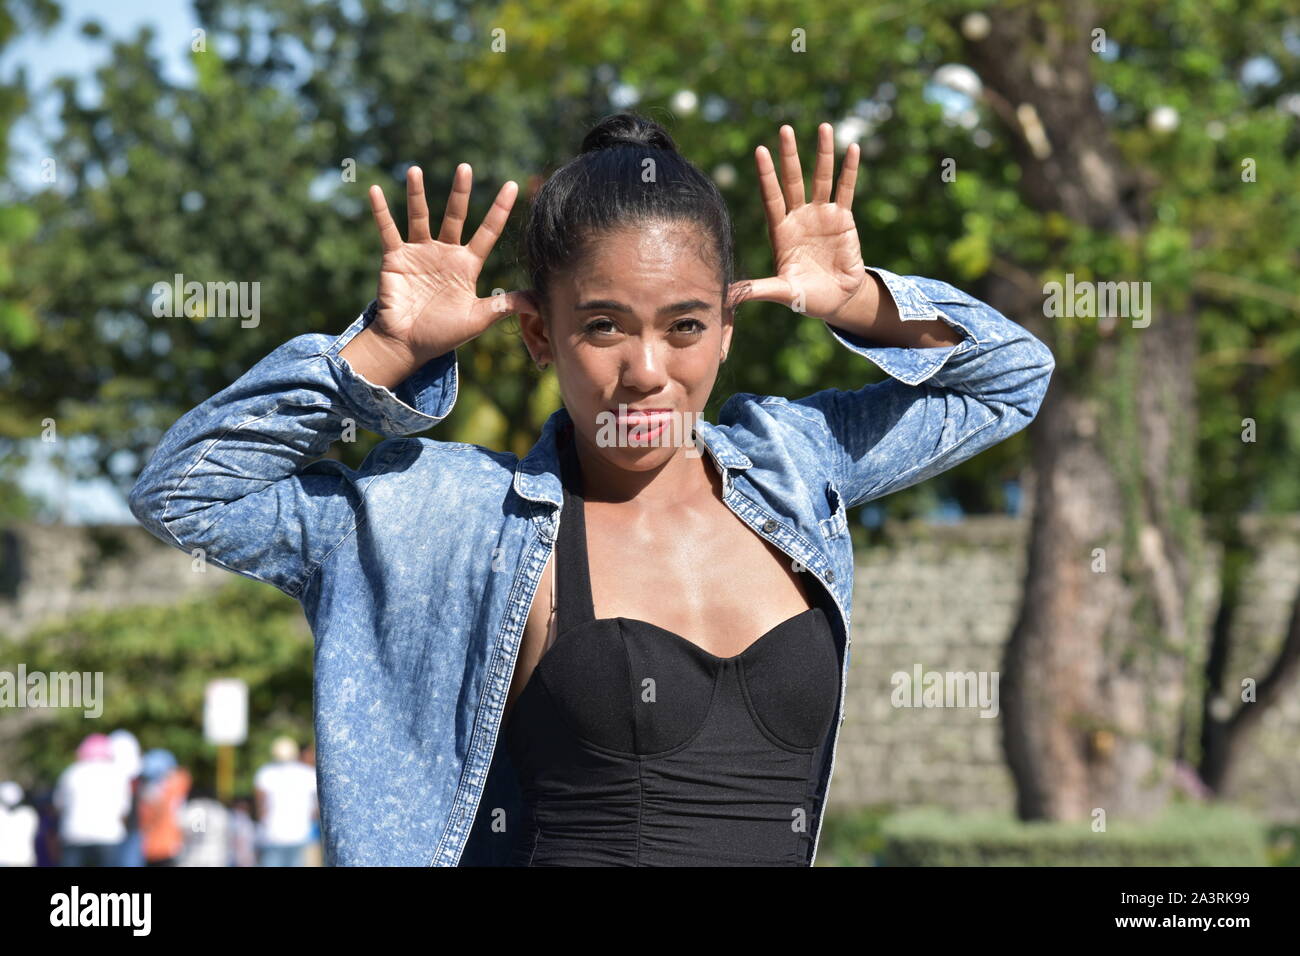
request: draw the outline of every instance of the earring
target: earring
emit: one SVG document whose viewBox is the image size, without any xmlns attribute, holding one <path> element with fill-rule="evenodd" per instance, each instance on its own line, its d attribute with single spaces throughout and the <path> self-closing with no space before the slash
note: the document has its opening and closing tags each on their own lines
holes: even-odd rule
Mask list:
<svg viewBox="0 0 1300 956">
<path fill-rule="evenodd" d="M 543 371 L 547 368 L 549 363 L 545 362 L 538 362 L 537 365 L 538 369 Z"/>
</svg>

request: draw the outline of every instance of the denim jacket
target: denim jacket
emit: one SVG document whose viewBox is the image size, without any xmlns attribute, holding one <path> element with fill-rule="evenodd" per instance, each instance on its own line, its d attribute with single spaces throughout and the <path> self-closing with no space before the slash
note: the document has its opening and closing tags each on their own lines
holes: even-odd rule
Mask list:
<svg viewBox="0 0 1300 956">
<path fill-rule="evenodd" d="M 439 424 L 454 408 L 458 385 L 456 350 L 431 359 L 392 391 L 365 380 L 338 353 L 375 318 L 374 301 L 341 335 L 302 334 L 279 346 L 239 379 L 182 416 L 164 435 L 128 497 L 132 513 L 158 538 L 216 565 L 272 585 L 301 602 L 314 636 L 314 723 L 325 862 L 332 865 L 485 865 L 505 862 L 519 829 L 519 794 L 499 730 L 526 620 L 559 528 L 562 496 L 556 438 L 569 413 L 558 408 L 525 458 L 473 444 L 413 437 Z M 826 389 L 798 399 L 737 393 L 721 407 L 718 425 L 699 420 L 694 433 L 721 477 L 724 501 L 746 524 L 798 562 L 833 625 L 841 671 L 839 702 L 816 793 L 808 866 L 814 863 L 843 715 L 849 661 L 854 563 L 846 511 L 936 475 L 1024 428 L 1037 413 L 1055 364 L 1051 352 L 1021 326 L 946 282 L 872 269 L 892 295 L 903 320 L 942 319 L 964 335 L 959 344 L 928 348 L 879 347 L 823 322 L 837 341 L 891 376 L 855 390 Z M 322 456 L 351 423 L 385 436 L 357 469 Z"/>
</svg>

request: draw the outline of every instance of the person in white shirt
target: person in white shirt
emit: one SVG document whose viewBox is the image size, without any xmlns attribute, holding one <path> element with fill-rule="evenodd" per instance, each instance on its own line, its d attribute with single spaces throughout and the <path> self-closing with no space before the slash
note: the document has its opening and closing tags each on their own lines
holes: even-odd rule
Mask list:
<svg viewBox="0 0 1300 956">
<path fill-rule="evenodd" d="M 311 821 L 318 812 L 315 770 L 298 760 L 298 746 L 290 737 L 279 737 L 272 744 L 272 762 L 262 766 L 255 775 L 254 782 L 258 812 L 259 863 L 263 866 L 302 866 L 304 851 L 311 837 Z"/>
<path fill-rule="evenodd" d="M 117 853 L 126 836 L 125 819 L 131 808 L 131 796 L 128 776 L 114 760 L 111 743 L 105 734 L 90 734 L 78 748 L 76 761 L 61 774 L 55 789 L 54 804 L 60 813 L 61 864 L 65 866 L 109 866 L 117 863 Z"/>
<path fill-rule="evenodd" d="M 33 807 L 20 805 L 24 795 L 22 787 L 14 781 L 0 782 L 0 866 L 34 866 L 36 862 L 35 840 L 39 823 L 37 812 Z"/>
<path fill-rule="evenodd" d="M 137 737 L 125 728 L 113 731 L 109 736 L 114 761 L 126 776 L 132 797 L 130 810 L 125 821 L 126 837 L 119 846 L 116 859 L 113 865 L 128 867 L 145 866 L 142 846 L 142 839 L 138 824 L 137 814 L 138 810 L 137 801 L 138 778 L 142 763 L 142 753 Z"/>
<path fill-rule="evenodd" d="M 198 787 L 192 791 L 184 809 L 185 845 L 178 863 L 182 867 L 228 867 L 231 841 L 230 826 L 230 813 L 210 788 Z"/>
</svg>

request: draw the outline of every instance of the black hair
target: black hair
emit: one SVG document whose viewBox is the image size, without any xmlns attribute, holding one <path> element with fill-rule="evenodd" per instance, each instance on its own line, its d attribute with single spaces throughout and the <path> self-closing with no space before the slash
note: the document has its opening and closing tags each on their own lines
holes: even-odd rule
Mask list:
<svg viewBox="0 0 1300 956">
<path fill-rule="evenodd" d="M 717 185 L 679 152 L 672 138 L 659 123 L 627 110 L 605 117 L 585 135 L 579 154 L 547 179 L 533 199 L 521 238 L 521 258 L 532 287 L 547 305 L 552 277 L 569 269 L 595 238 L 607 231 L 654 221 L 682 221 L 697 224 L 706 239 L 705 250 L 718 263 L 723 301 L 734 278 L 734 239 L 731 217 Z M 648 182 L 646 171 L 654 171 Z"/>
</svg>

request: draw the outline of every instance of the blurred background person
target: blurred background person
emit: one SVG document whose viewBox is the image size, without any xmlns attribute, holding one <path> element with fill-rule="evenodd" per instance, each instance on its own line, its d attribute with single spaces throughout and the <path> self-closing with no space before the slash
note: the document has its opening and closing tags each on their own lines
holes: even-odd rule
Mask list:
<svg viewBox="0 0 1300 956">
<path fill-rule="evenodd" d="M 304 866 L 304 851 L 311 838 L 313 820 L 317 812 L 316 776 L 314 769 L 301 762 L 297 744 L 289 737 L 281 736 L 272 743 L 272 762 L 264 765 L 255 774 L 254 783 L 259 823 L 259 862 L 261 866 Z"/>
<path fill-rule="evenodd" d="M 0 782 L 0 866 L 36 866 L 36 838 L 39 822 L 37 812 L 33 807 L 22 804 L 24 793 L 20 785 L 12 781 Z"/>
<path fill-rule="evenodd" d="M 105 734 L 97 733 L 87 736 L 77 749 L 75 761 L 61 775 L 55 789 L 54 804 L 60 814 L 61 865 L 66 866 L 111 866 L 116 862 L 119 849 L 126 836 L 125 820 L 130 810 L 129 781 L 119 765 L 114 762 L 111 742 Z"/>
<path fill-rule="evenodd" d="M 126 837 L 120 845 L 113 866 L 145 866 L 138 820 L 138 804 L 139 776 L 141 769 L 141 747 L 135 735 L 127 729 L 121 728 L 112 732 L 109 736 L 114 762 L 127 778 L 131 797 L 130 806 L 125 823 Z"/>
<path fill-rule="evenodd" d="M 175 866 L 185 846 L 185 836 L 183 830 L 185 806 L 192 781 L 190 773 L 184 768 L 178 767 L 174 755 L 166 749 L 152 749 L 144 756 L 137 799 L 143 857 L 147 866 Z"/>
<path fill-rule="evenodd" d="M 252 867 L 257 865 L 257 828 L 253 816 L 252 799 L 246 795 L 241 795 L 234 800 L 230 812 L 230 853 L 228 865 L 235 867 Z"/>
<path fill-rule="evenodd" d="M 186 867 L 224 867 L 228 865 L 230 850 L 230 816 L 226 807 L 217 799 L 214 791 L 207 787 L 195 787 L 183 813 L 185 836 L 185 843 L 179 865 Z"/>
<path fill-rule="evenodd" d="M 30 801 L 38 816 L 38 830 L 36 836 L 36 866 L 41 867 L 57 866 L 60 858 L 59 837 L 59 818 L 57 810 L 53 804 L 53 787 L 44 783 L 30 793 Z"/>
</svg>

